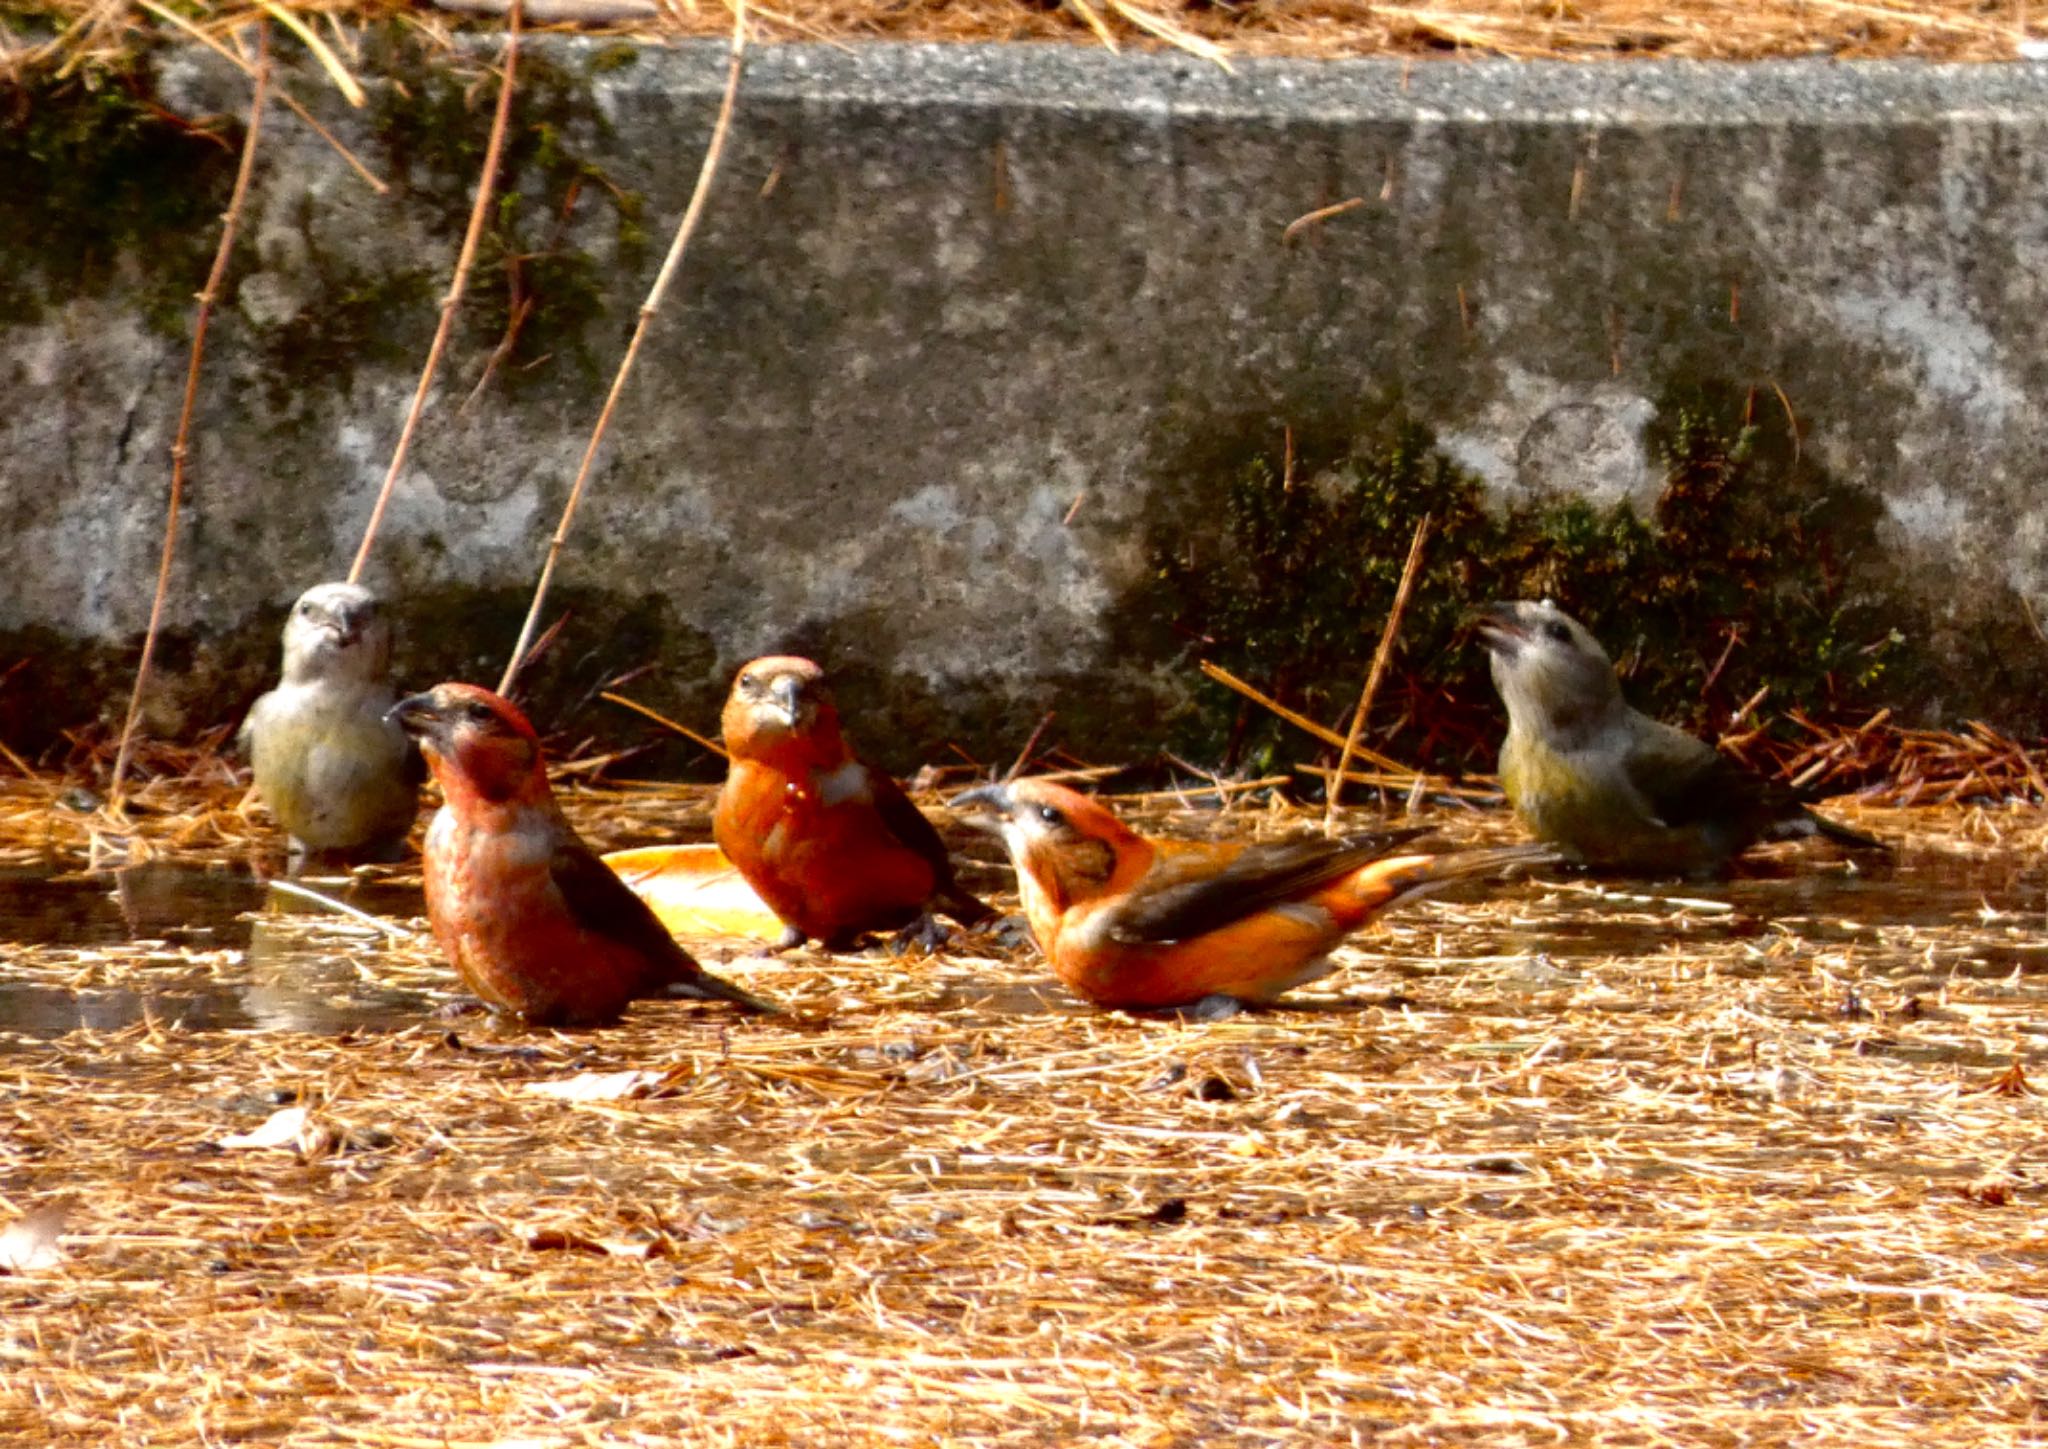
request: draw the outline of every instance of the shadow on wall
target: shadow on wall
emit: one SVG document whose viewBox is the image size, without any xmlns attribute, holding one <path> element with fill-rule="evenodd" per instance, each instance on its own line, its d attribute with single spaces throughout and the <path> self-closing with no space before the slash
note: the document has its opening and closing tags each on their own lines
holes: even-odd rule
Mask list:
<svg viewBox="0 0 2048 1449">
<path fill-rule="evenodd" d="M 1505 504 L 1447 458 L 1424 428 L 1396 420 L 1353 433 L 1341 425 L 1298 428 L 1290 461 L 1278 426 L 1261 417 L 1163 463 L 1160 475 L 1197 479 L 1187 506 L 1153 510 L 1155 576 L 1128 603 L 1132 612 L 1165 610 L 1188 655 L 1212 660 L 1303 713 L 1341 728 L 1357 698 L 1420 516 L 1435 518 L 1429 549 L 1373 712 L 1377 748 L 1442 769 L 1492 769 L 1502 723 L 1483 657 L 1463 626 L 1468 610 L 1493 598 L 1550 596 L 1585 622 L 1613 654 L 1632 701 L 1666 719 L 1712 735 L 1753 699 L 1761 721 L 1792 711 L 1854 721 L 1883 706 L 1951 725 L 2004 701 L 2006 730 L 2040 732 L 2041 717 L 2011 718 L 2010 701 L 2042 698 L 2048 652 L 2028 631 L 2016 597 L 1971 636 L 1977 657 L 1966 671 L 1930 652 L 1947 646 L 1906 603 L 1878 538 L 1882 506 L 1871 492 L 1841 483 L 1800 452 L 1792 421 L 1772 392 L 1719 383 L 1666 393 L 1645 435 L 1663 478 L 1646 518 L 1626 500 L 1604 506 L 1542 498 Z M 1206 679 L 1174 733 L 1191 756 L 1261 773 L 1318 755 L 1313 741 Z M 1954 692 L 1955 677 L 1974 682 L 1969 697 Z"/>
</svg>

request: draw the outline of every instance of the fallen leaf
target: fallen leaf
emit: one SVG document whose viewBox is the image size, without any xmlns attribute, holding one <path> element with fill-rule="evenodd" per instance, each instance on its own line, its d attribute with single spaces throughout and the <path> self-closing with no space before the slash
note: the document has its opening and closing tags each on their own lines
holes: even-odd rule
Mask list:
<svg viewBox="0 0 2048 1449">
<path fill-rule="evenodd" d="M 643 1260 L 666 1256 L 668 1247 L 661 1239 L 597 1239 L 570 1229 L 551 1228 L 535 1230 L 526 1237 L 526 1246 L 533 1251 L 570 1251 L 622 1258 Z"/>
<path fill-rule="evenodd" d="M 220 1147 L 231 1149 L 265 1149 L 287 1147 L 297 1148 L 311 1120 L 310 1108 L 294 1106 L 281 1109 L 274 1113 L 261 1125 L 249 1133 L 230 1135 L 219 1140 Z"/>
<path fill-rule="evenodd" d="M 566 1100 L 590 1102 L 628 1100 L 647 1097 L 670 1080 L 670 1073 L 638 1069 L 611 1073 L 586 1072 L 570 1078 L 531 1083 L 525 1089 L 530 1093 Z"/>
<path fill-rule="evenodd" d="M 24 1274 L 49 1269 L 63 1261 L 64 1254 L 58 1242 L 72 1206 L 67 1200 L 47 1204 L 23 1216 L 0 1232 L 0 1273 Z"/>
<path fill-rule="evenodd" d="M 2007 1069 L 1991 1082 L 1978 1090 L 1992 1094 L 2010 1096 L 2022 1096 L 2035 1095 L 2019 1057 L 2015 1057 Z"/>
</svg>

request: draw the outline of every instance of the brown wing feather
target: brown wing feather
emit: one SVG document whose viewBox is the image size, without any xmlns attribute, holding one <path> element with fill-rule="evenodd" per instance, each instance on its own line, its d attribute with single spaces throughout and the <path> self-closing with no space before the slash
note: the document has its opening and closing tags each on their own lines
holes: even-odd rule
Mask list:
<svg viewBox="0 0 2048 1449">
<path fill-rule="evenodd" d="M 1275 906 L 1304 897 L 1425 833 L 1418 828 L 1336 838 L 1307 837 L 1249 847 L 1219 870 L 1140 892 L 1118 910 L 1108 929 L 1111 938 L 1123 944 L 1161 944 L 1198 937 Z M 1159 868 L 1167 872 L 1185 868 L 1168 859 Z"/>
<path fill-rule="evenodd" d="M 945 911 L 963 925 L 974 926 L 995 916 L 995 910 L 957 885 L 950 855 L 936 829 L 892 777 L 867 766 L 873 804 L 896 839 L 924 859 L 932 867 L 936 884 L 934 895 Z"/>
<path fill-rule="evenodd" d="M 708 972 L 674 939 L 648 906 L 616 873 L 578 840 L 555 851 L 550 867 L 551 878 L 578 924 L 615 940 L 644 956 L 655 967 L 642 989 L 652 995 L 667 987 L 681 988 L 681 993 L 704 999 L 726 1000 L 754 1012 L 771 1013 L 776 1009 L 731 983 Z"/>
</svg>

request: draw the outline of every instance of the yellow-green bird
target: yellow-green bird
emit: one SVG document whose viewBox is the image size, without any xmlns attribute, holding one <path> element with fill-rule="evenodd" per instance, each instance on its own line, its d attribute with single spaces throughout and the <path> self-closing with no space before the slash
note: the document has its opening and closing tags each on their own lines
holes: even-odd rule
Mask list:
<svg viewBox="0 0 2048 1449">
<path fill-rule="evenodd" d="M 1716 872 L 1753 843 L 1820 835 L 1849 848 L 1886 850 L 1885 843 L 1815 814 L 1793 788 L 1758 775 L 1701 740 L 1645 715 L 1625 702 L 1608 654 L 1584 627 L 1549 600 L 1494 603 L 1479 612 L 1479 634 L 1491 657 L 1491 672 L 1510 719 L 1499 762 L 1502 784 L 1519 818 L 1534 835 L 1579 865 L 1634 873 L 1703 875 Z"/>
<path fill-rule="evenodd" d="M 283 668 L 280 683 L 254 703 L 238 736 L 252 763 L 256 786 L 273 816 L 288 833 L 295 860 L 314 852 L 369 859 L 395 859 L 414 823 L 424 763 L 410 740 L 386 715 L 396 699 L 388 679 L 392 631 L 375 594 L 353 583 L 324 583 L 307 590 L 294 604 L 283 633 Z"/>
</svg>

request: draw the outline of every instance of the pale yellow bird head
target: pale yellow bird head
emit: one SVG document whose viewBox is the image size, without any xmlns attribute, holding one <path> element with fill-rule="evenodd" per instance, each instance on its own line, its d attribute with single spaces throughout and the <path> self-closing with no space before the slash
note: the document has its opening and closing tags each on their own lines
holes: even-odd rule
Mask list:
<svg viewBox="0 0 2048 1449">
<path fill-rule="evenodd" d="M 1512 721 L 1536 730 L 1571 729 L 1599 718 L 1620 703 L 1620 690 L 1612 662 L 1597 640 L 1577 621 L 1549 600 L 1491 603 L 1478 612 L 1478 633 L 1491 658 L 1491 673 Z"/>
<path fill-rule="evenodd" d="M 372 684 L 384 680 L 389 672 L 392 632 L 376 594 L 359 584 L 332 582 L 314 586 L 298 597 L 283 631 L 283 676 L 287 683 L 323 682 Z"/>
</svg>

